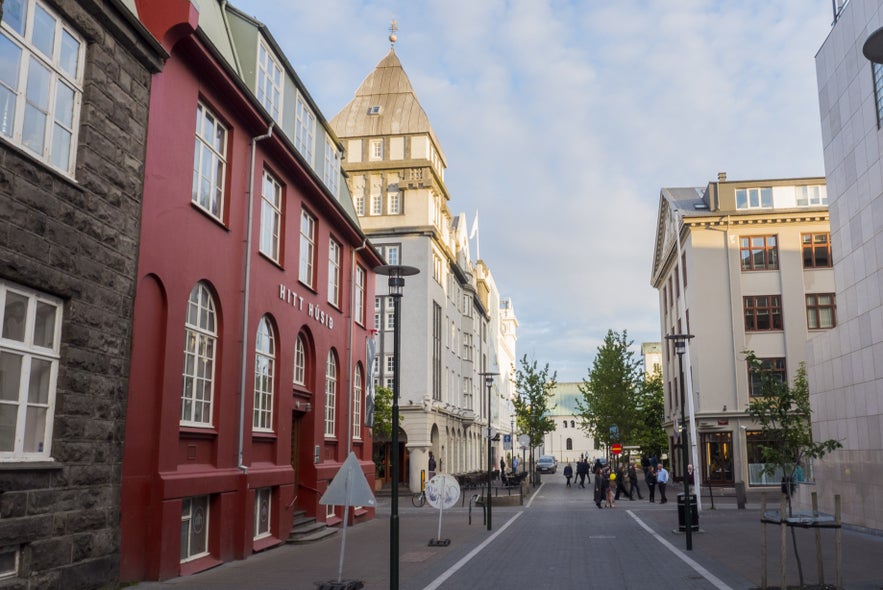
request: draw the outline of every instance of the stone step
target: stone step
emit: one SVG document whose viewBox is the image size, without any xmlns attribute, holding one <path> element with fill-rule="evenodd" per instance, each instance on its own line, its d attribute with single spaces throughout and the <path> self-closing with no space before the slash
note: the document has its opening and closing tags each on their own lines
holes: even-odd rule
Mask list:
<svg viewBox="0 0 883 590">
<path fill-rule="evenodd" d="M 292 531 L 287 540 L 288 543 L 297 544 L 302 544 L 314 542 L 337 534 L 339 529 L 325 526 L 321 522 L 319 527 L 313 528 L 308 532 Z"/>
</svg>

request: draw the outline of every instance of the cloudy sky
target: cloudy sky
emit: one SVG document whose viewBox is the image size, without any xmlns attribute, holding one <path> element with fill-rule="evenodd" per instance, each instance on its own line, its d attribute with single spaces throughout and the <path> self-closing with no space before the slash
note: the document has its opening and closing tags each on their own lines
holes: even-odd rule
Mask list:
<svg viewBox="0 0 883 590">
<path fill-rule="evenodd" d="M 357 87 L 387 53 L 390 21 L 398 20 L 396 52 L 447 156 L 446 183 L 451 195 L 450 210 L 480 217 L 480 254 L 490 268 L 503 297 L 511 297 L 519 322 L 518 351 L 557 371 L 559 381 L 578 381 L 584 377 L 607 330 L 627 331 L 637 350 L 641 342 L 661 340 L 657 293 L 649 284 L 660 187 L 704 186 L 724 170 L 731 180 L 824 175 L 814 59 L 834 20 L 830 0 L 430 0 L 326 0 L 322 2 L 231 0 L 232 5 L 266 23 L 329 121 L 353 96 Z"/>
</svg>

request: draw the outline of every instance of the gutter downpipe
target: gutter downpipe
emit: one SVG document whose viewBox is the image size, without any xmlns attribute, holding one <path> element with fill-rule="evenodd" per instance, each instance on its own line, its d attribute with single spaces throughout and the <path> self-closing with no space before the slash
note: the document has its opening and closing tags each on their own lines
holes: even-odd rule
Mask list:
<svg viewBox="0 0 883 590">
<path fill-rule="evenodd" d="M 254 169 L 255 168 L 256 142 L 271 138 L 275 122 L 271 121 L 266 134 L 254 137 L 251 142 L 251 148 L 247 196 L 248 209 L 247 214 L 247 230 L 245 248 L 243 307 L 240 386 L 239 423 L 237 459 L 237 468 L 247 474 L 248 468 L 243 463 L 245 419 L 245 402 L 246 366 L 248 355 L 248 330 L 250 295 L 251 250 L 252 246 L 253 220 L 253 208 L 254 194 L 253 185 L 255 178 Z"/>
<path fill-rule="evenodd" d="M 348 428 L 347 441 L 347 457 L 351 451 L 353 438 L 353 398 L 354 394 L 353 389 L 353 335 L 354 311 L 356 300 L 355 282 L 356 260 L 356 253 L 367 247 L 367 238 L 363 238 L 362 245 L 352 250 L 351 257 L 351 297 L 349 310 L 347 354 L 348 386 L 348 406 L 347 415 L 348 419 L 347 424 Z M 367 366 L 363 379 L 368 373 Z M 367 389 L 363 382 L 363 392 Z"/>
</svg>

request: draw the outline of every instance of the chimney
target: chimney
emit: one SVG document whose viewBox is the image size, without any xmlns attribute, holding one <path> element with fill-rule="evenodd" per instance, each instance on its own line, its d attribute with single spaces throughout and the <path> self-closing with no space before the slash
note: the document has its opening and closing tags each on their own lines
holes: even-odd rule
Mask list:
<svg viewBox="0 0 883 590">
<path fill-rule="evenodd" d="M 727 173 L 725 172 L 719 172 L 718 175 L 718 182 L 725 182 L 727 179 Z"/>
</svg>

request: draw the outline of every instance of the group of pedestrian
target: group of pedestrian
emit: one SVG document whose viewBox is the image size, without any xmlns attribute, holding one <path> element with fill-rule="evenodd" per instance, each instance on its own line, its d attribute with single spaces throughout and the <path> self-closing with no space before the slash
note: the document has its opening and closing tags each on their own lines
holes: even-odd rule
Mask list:
<svg viewBox="0 0 883 590">
<path fill-rule="evenodd" d="M 576 483 L 580 488 L 584 488 L 586 479 L 592 484 L 591 474 L 594 474 L 594 502 L 598 508 L 606 507 L 613 508 L 620 497 L 626 497 L 631 501 L 644 499 L 638 481 L 639 466 L 633 462 L 623 462 L 616 471 L 608 464 L 602 464 L 599 458 L 591 465 L 587 457 L 582 457 L 576 463 L 576 471 L 569 461 L 563 471 L 567 487 L 572 487 L 572 483 Z M 653 462 L 647 461 L 642 465 L 648 490 L 648 500 L 652 503 L 656 502 L 656 491 L 659 491 L 660 503 L 667 503 L 666 490 L 669 474 L 662 464 L 657 462 L 654 457 Z"/>
</svg>

